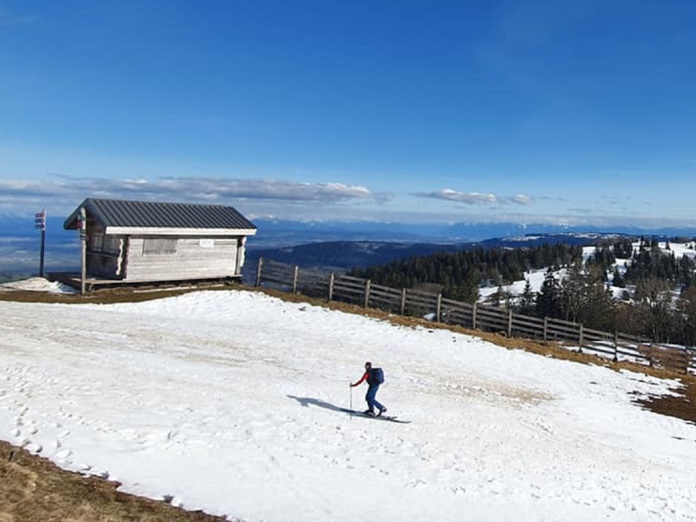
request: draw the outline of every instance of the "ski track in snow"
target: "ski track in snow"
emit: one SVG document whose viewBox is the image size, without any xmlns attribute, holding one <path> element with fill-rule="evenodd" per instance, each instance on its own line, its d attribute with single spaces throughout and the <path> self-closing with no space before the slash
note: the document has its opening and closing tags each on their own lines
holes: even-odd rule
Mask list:
<svg viewBox="0 0 696 522">
<path fill-rule="evenodd" d="M 675 384 L 639 374 L 553 360 L 520 351 L 508 351 L 475 338 L 446 331 L 392 326 L 375 320 L 302 304 L 292 304 L 250 292 L 205 292 L 129 305 L 49 305 L 0 302 L 0 437 L 51 459 L 64 468 L 123 482 L 123 491 L 171 501 L 175 505 L 254 521 L 356 520 L 380 511 L 381 520 L 569 520 L 696 521 L 696 488 L 694 481 L 696 428 L 680 420 L 656 415 L 631 404 L 629 392 L 662 394 Z M 351 391 L 346 384 L 357 377 L 367 358 L 386 368 L 387 381 L 378 395 L 392 413 L 413 422 L 405 426 L 346 415 L 340 408 L 363 406 L 364 387 Z"/>
</svg>

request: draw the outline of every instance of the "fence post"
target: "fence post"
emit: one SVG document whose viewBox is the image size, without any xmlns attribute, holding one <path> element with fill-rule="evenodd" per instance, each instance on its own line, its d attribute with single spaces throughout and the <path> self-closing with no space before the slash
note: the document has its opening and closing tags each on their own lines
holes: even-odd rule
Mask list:
<svg viewBox="0 0 696 522">
<path fill-rule="evenodd" d="M 259 287 L 261 283 L 261 279 L 263 262 L 263 258 L 259 258 L 257 268 L 256 283 L 255 287 Z"/>
<path fill-rule="evenodd" d="M 330 275 L 329 281 L 328 296 L 328 302 L 331 302 L 333 297 L 335 278 L 335 274 L 332 272 Z"/>
<path fill-rule="evenodd" d="M 299 272 L 299 266 L 295 266 L 294 268 L 293 279 L 293 284 L 292 286 L 293 290 L 293 294 L 297 293 L 297 287 Z"/>
<path fill-rule="evenodd" d="M 542 338 L 544 342 L 547 342 L 548 338 L 548 316 L 544 316 L 543 329 L 543 334 Z"/>
<path fill-rule="evenodd" d="M 618 337 L 618 331 L 614 331 L 614 362 L 618 362 L 619 358 L 618 357 L 618 346 L 619 342 Z"/>
<path fill-rule="evenodd" d="M 472 314 L 472 329 L 476 330 L 477 316 L 477 309 L 478 303 L 474 301 L 473 305 Z"/>
<path fill-rule="evenodd" d="M 368 308 L 369 304 L 370 286 L 370 280 L 368 279 L 365 284 L 365 291 L 364 304 L 364 308 Z"/>
<path fill-rule="evenodd" d="M 690 358 L 689 353 L 688 346 L 684 345 L 684 374 L 687 375 L 689 374 Z"/>
<path fill-rule="evenodd" d="M 440 323 L 441 319 L 442 299 L 442 294 L 438 293 L 437 299 L 436 314 L 436 322 Z"/>
<path fill-rule="evenodd" d="M 583 349 L 584 335 L 584 325 L 580 323 L 579 328 L 579 353 L 583 353 L 582 347 Z"/>
<path fill-rule="evenodd" d="M 508 322 L 507 333 L 507 337 L 510 338 L 512 337 L 513 314 L 512 309 L 511 308 L 508 311 Z"/>
<path fill-rule="evenodd" d="M 406 288 L 402 288 L 401 298 L 400 309 L 400 315 L 405 315 L 406 297 Z"/>
</svg>

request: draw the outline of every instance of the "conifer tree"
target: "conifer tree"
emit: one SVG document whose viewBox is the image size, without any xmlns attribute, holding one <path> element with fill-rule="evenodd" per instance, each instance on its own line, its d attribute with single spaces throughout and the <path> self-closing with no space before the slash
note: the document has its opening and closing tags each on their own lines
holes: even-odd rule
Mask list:
<svg viewBox="0 0 696 522">
<path fill-rule="evenodd" d="M 538 294 L 536 300 L 536 310 L 539 317 L 561 318 L 561 293 L 560 286 L 554 275 L 552 268 L 549 268 L 546 273 L 544 281 Z"/>
<path fill-rule="evenodd" d="M 530 316 L 534 315 L 536 311 L 535 294 L 532 289 L 529 279 L 526 280 L 525 286 L 523 292 L 520 297 L 518 312 L 521 314 Z"/>
<path fill-rule="evenodd" d="M 667 282 L 656 278 L 650 278 L 642 281 L 636 287 L 635 297 L 638 302 L 637 312 L 639 315 L 644 328 L 642 333 L 655 342 L 668 342 L 670 337 L 669 330 L 671 319 L 672 298 L 671 289 Z"/>
</svg>

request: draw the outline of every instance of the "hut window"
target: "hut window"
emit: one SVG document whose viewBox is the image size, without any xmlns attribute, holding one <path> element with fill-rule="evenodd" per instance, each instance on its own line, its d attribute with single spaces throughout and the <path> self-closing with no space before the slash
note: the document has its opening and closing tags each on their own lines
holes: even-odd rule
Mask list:
<svg viewBox="0 0 696 522">
<path fill-rule="evenodd" d="M 102 233 L 96 232 L 91 235 L 90 241 L 90 248 L 95 251 L 100 252 L 103 250 L 104 242 L 104 234 Z"/>
<path fill-rule="evenodd" d="M 176 253 L 177 248 L 177 239 L 167 238 L 146 238 L 143 242 L 143 249 L 142 251 L 143 255 L 150 255 L 171 254 Z"/>
<path fill-rule="evenodd" d="M 119 236 L 107 235 L 109 236 L 105 236 L 104 245 L 104 252 L 117 253 L 121 252 L 122 242 L 122 238 Z"/>
<path fill-rule="evenodd" d="M 95 252 L 117 254 L 120 252 L 122 239 L 120 236 L 106 235 L 101 232 L 96 232 L 91 235 L 89 246 L 91 250 Z"/>
</svg>

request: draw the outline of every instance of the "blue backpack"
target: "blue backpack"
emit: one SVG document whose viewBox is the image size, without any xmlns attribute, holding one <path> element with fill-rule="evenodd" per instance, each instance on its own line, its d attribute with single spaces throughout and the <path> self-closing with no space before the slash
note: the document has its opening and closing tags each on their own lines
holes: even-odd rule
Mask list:
<svg viewBox="0 0 696 522">
<path fill-rule="evenodd" d="M 384 381 L 384 373 L 382 369 L 383 368 L 372 368 L 370 371 L 370 384 L 382 384 Z"/>
</svg>

